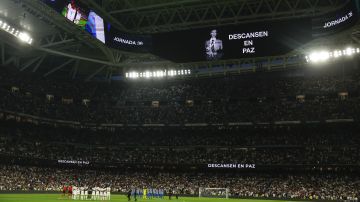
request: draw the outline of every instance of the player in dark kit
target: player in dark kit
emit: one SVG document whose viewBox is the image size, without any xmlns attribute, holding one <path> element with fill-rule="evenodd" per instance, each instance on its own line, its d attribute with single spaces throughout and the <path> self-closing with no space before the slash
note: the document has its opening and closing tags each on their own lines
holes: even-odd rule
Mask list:
<svg viewBox="0 0 360 202">
<path fill-rule="evenodd" d="M 134 194 L 134 200 L 137 201 L 137 191 L 135 187 L 134 191 L 133 196 Z"/>
<path fill-rule="evenodd" d="M 131 189 L 127 192 L 127 197 L 129 202 L 131 199 L 131 194 L 132 190 Z"/>
<path fill-rule="evenodd" d="M 176 189 L 174 192 L 176 199 L 178 199 L 179 193 L 179 189 Z"/>
<path fill-rule="evenodd" d="M 170 189 L 168 195 L 169 193 L 169 200 L 171 200 L 173 193 L 172 189 Z"/>
</svg>

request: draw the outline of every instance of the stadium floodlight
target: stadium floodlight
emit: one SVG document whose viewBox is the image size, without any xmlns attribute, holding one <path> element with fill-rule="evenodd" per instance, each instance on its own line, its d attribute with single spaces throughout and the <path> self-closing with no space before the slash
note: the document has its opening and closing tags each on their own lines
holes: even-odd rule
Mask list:
<svg viewBox="0 0 360 202">
<path fill-rule="evenodd" d="M 191 74 L 191 70 L 189 69 L 182 69 L 178 70 L 158 70 L 154 71 L 136 72 L 134 71 L 125 73 L 125 78 L 131 79 L 138 78 L 157 78 L 172 77 L 176 76 L 189 75 Z"/>
<path fill-rule="evenodd" d="M 25 32 L 22 32 L 13 27 L 9 24 L 3 20 L 0 20 L 0 29 L 1 29 L 6 32 L 18 38 L 19 40 L 28 44 L 32 44 L 33 40 L 29 34 Z"/>
<path fill-rule="evenodd" d="M 145 72 L 145 77 L 148 78 L 152 77 L 151 76 L 151 73 L 148 71 Z"/>
<path fill-rule="evenodd" d="M 355 49 L 353 48 L 349 47 L 345 50 L 347 56 L 348 55 L 353 55 L 351 54 L 355 53 Z"/>
<path fill-rule="evenodd" d="M 20 40 L 26 42 L 28 42 L 30 40 L 30 36 L 26 33 L 24 32 L 20 32 L 19 37 Z"/>
<path fill-rule="evenodd" d="M 304 57 L 306 58 L 307 62 L 316 63 L 324 62 L 329 60 L 329 59 L 342 57 L 343 56 L 351 56 L 355 54 L 360 54 L 360 48 L 358 48 L 348 47 L 348 48 L 340 50 L 328 51 L 316 51 Z"/>
<path fill-rule="evenodd" d="M 174 70 L 169 70 L 167 75 L 172 77 L 175 76 L 176 76 L 176 71 Z"/>
<path fill-rule="evenodd" d="M 309 61 L 314 63 L 327 61 L 330 57 L 330 53 L 326 51 L 322 51 L 318 52 L 314 52 L 309 55 L 308 59 Z"/>
<path fill-rule="evenodd" d="M 162 77 L 162 72 L 160 71 L 154 71 L 154 75 L 155 73 L 154 77 Z"/>
<path fill-rule="evenodd" d="M 328 60 L 330 56 L 329 52 L 325 51 L 323 51 L 319 53 L 320 59 L 320 61 L 324 61 Z"/>
<path fill-rule="evenodd" d="M 338 50 L 336 50 L 333 52 L 333 56 L 336 58 L 342 56 L 342 52 Z"/>
<path fill-rule="evenodd" d="M 138 72 L 131 72 L 128 74 L 128 78 L 137 79 L 139 76 Z"/>
<path fill-rule="evenodd" d="M 164 72 L 162 71 L 158 71 L 158 75 L 159 77 L 163 77 L 164 76 Z"/>
</svg>

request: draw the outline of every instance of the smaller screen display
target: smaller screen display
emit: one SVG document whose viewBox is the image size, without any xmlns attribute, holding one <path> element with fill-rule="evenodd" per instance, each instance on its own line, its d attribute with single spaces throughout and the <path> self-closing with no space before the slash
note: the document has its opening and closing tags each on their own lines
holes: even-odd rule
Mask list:
<svg viewBox="0 0 360 202">
<path fill-rule="evenodd" d="M 92 10 L 88 9 L 87 5 L 83 5 L 80 1 L 74 0 L 44 0 L 46 4 L 47 4 L 53 8 L 62 15 L 70 21 L 77 25 L 82 29 L 89 33 L 95 38 L 99 40 L 103 43 L 106 41 L 105 36 L 105 24 L 103 18 L 101 17 Z"/>
<path fill-rule="evenodd" d="M 90 11 L 88 16 L 88 20 L 85 27 L 85 30 L 92 35 L 92 36 L 105 43 L 105 38 L 104 23 L 103 19 L 93 11 Z"/>
<path fill-rule="evenodd" d="M 75 1 L 71 1 L 63 8 L 62 15 L 68 19 L 69 20 L 73 22 L 77 25 L 85 29 L 85 26 L 88 20 L 87 13 L 80 7 L 75 4 Z"/>
</svg>

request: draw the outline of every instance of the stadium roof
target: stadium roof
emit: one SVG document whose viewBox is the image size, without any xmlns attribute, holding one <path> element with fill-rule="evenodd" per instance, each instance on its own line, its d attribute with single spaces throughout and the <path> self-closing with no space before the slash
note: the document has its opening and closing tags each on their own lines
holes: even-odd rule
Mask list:
<svg viewBox="0 0 360 202">
<path fill-rule="evenodd" d="M 70 22 L 41 1 L 27 0 L 5 0 L 0 2 L 0 6 L 4 9 L 0 12 L 7 13 L 6 18 L 13 24 L 29 32 L 34 39 L 34 44 L 30 46 L 25 46 L 5 33 L 1 33 L 1 64 L 12 64 L 21 71 L 39 72 L 45 76 L 53 76 L 77 78 L 88 81 L 98 76 L 109 81 L 113 76 L 133 68 L 145 68 L 149 69 L 160 68 L 194 68 L 205 67 L 210 69 L 213 67 L 224 66 L 224 73 L 227 64 L 250 64 L 256 68 L 257 59 L 252 58 L 227 61 L 189 63 L 185 64 L 177 64 L 160 58 L 151 54 L 141 54 L 110 49 Z M 307 16 L 316 16 L 340 9 L 350 0 L 228 0 L 224 1 L 216 0 L 89 0 L 79 0 L 94 10 L 117 29 L 132 33 L 154 33 L 197 28 L 212 25 L 222 25 L 246 23 L 257 21 L 291 19 Z M 342 41 L 350 40 L 359 41 L 360 31 L 356 26 L 345 34 L 339 35 Z M 261 60 L 276 60 L 280 58 L 286 61 L 291 60 L 292 54 L 267 58 L 261 58 Z M 288 66 L 283 63 L 282 68 Z"/>
<path fill-rule="evenodd" d="M 133 32 L 150 33 L 162 32 L 218 25 L 245 23 L 256 21 L 297 18 L 305 16 L 319 15 L 337 9 L 346 3 L 347 0 L 270 0 L 172 0 L 82 0 L 98 10 L 102 14 L 109 18 L 115 24 L 124 30 Z"/>
</svg>

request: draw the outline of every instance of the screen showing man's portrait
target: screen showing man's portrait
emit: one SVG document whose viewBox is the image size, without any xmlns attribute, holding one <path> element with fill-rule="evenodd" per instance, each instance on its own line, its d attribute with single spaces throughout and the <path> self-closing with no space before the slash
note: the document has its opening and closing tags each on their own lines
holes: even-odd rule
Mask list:
<svg viewBox="0 0 360 202">
<path fill-rule="evenodd" d="M 223 45 L 222 40 L 218 39 L 217 38 L 217 29 L 216 31 L 215 29 L 210 32 L 210 39 L 205 42 L 205 44 L 206 56 L 208 60 L 219 59 L 223 56 L 223 51 L 222 53 L 223 47 Z"/>
</svg>

